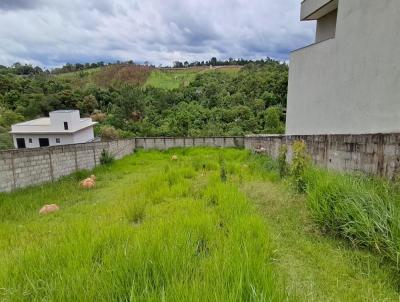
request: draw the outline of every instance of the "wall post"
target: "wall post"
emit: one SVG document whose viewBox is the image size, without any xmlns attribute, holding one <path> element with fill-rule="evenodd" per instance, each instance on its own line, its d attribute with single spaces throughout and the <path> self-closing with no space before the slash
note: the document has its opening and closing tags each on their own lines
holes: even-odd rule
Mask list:
<svg viewBox="0 0 400 302">
<path fill-rule="evenodd" d="M 78 167 L 77 154 L 77 147 L 75 144 L 74 152 L 75 166 L 75 171 L 78 171 Z"/>
<path fill-rule="evenodd" d="M 16 180 L 15 163 L 14 153 L 15 152 L 11 151 L 11 163 L 13 178 L 13 182 L 12 189 L 15 190 L 16 188 Z"/>
<path fill-rule="evenodd" d="M 52 149 L 50 148 L 48 149 L 49 163 L 49 167 L 51 179 L 52 183 L 54 180 L 53 164 L 52 161 Z"/>
<path fill-rule="evenodd" d="M 97 161 L 96 154 L 96 143 L 93 143 L 93 149 L 94 163 L 95 168 L 97 165 L 96 159 Z"/>
</svg>

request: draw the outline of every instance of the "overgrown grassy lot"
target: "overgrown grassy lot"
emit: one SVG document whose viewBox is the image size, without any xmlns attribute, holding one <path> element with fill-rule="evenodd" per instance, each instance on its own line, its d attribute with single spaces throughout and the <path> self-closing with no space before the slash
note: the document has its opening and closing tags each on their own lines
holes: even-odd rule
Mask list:
<svg viewBox="0 0 400 302">
<path fill-rule="evenodd" d="M 1 196 L 0 213 L 0 297 L 5 300 L 76 301 L 149 300 L 188 301 L 265 300 L 280 301 L 285 299 L 286 295 L 283 287 L 277 280 L 272 264 L 274 252 L 270 239 L 270 234 L 263 220 L 235 183 L 239 180 L 242 163 L 248 157 L 245 152 L 233 150 L 220 151 L 199 149 L 178 152 L 178 161 L 173 162 L 169 153 L 141 152 L 116 163 L 112 166 L 99 168 L 95 172 L 98 179 L 96 190 L 86 191 L 78 188 L 78 180 L 86 176 L 81 173 L 60 182 Z M 45 203 L 58 203 L 61 207 L 61 212 L 44 217 L 38 215 L 39 208 Z M 229 182 L 221 183 L 219 163 L 219 154 L 227 161 L 227 171 L 235 172 Z"/>
<path fill-rule="evenodd" d="M 115 163 L 95 169 L 97 184 L 95 189 L 87 191 L 79 188 L 79 180 L 93 172 L 80 172 L 59 182 L 31 188 L 8 194 L 0 194 L 0 301 L 256 301 L 398 301 L 396 271 L 386 257 L 374 251 L 360 249 L 321 231 L 314 222 L 314 211 L 308 211 L 306 195 L 295 194 L 288 182 L 279 180 L 278 165 L 263 156 L 252 155 L 245 150 L 196 148 L 171 150 L 166 152 L 141 151 Z M 60 212 L 41 217 L 37 212 L 43 204 L 58 203 L 61 208 Z M 175 153 L 178 157 L 177 162 L 170 159 Z"/>
</svg>

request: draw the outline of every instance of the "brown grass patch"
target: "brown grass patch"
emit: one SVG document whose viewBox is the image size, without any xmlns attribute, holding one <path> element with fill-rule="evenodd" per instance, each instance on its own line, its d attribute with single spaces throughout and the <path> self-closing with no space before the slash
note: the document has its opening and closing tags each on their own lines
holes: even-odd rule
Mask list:
<svg viewBox="0 0 400 302">
<path fill-rule="evenodd" d="M 108 66 L 95 75 L 94 80 L 97 85 L 104 87 L 119 87 L 125 84 L 134 85 L 143 85 L 147 80 L 153 68 L 147 66 L 124 64 L 118 65 L 112 65 Z"/>
</svg>

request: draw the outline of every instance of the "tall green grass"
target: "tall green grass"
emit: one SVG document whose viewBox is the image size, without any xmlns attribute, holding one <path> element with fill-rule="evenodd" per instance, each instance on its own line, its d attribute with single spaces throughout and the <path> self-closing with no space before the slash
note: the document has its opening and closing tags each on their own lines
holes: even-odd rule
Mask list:
<svg viewBox="0 0 400 302">
<path fill-rule="evenodd" d="M 383 180 L 375 179 L 359 175 L 348 175 L 311 168 L 306 172 L 305 176 L 307 183 L 308 204 L 313 218 L 324 230 L 341 236 L 351 241 L 355 246 L 369 248 L 381 254 L 393 261 L 399 269 L 400 243 L 400 191 L 392 184 Z"/>
<path fill-rule="evenodd" d="M 361 174 L 348 174 L 320 169 L 312 165 L 306 152 L 306 145 L 300 140 L 295 145 L 293 158 L 290 169 L 290 175 L 286 176 L 296 193 L 306 193 L 308 205 L 312 219 L 319 225 L 322 231 L 347 239 L 356 247 L 369 249 L 382 255 L 393 263 L 396 270 L 400 272 L 400 189 L 399 185 L 388 181 Z M 286 155 L 284 151 L 282 156 L 276 161 L 268 157 L 255 157 L 259 169 L 268 171 L 263 175 L 273 175 L 282 169 L 282 165 L 286 163 Z"/>
<path fill-rule="evenodd" d="M 98 181 L 95 190 L 85 191 L 78 187 L 79 178 L 85 176 L 87 172 L 68 177 L 59 182 L 0 195 L 0 296 L 0 300 L 12 301 L 281 301 L 289 299 L 284 286 L 277 277 L 273 264 L 274 250 L 266 224 L 238 188 L 239 179 L 250 178 L 257 172 L 248 164 L 249 154 L 245 151 L 202 148 L 185 150 L 172 150 L 168 152 L 143 151 L 95 171 Z M 41 218 L 37 213 L 42 203 L 59 203 L 61 208 L 60 212 Z M 226 181 L 221 181 L 220 170 L 221 157 L 226 165 Z M 179 160 L 173 163 L 170 159 L 172 154 L 178 154 Z"/>
</svg>

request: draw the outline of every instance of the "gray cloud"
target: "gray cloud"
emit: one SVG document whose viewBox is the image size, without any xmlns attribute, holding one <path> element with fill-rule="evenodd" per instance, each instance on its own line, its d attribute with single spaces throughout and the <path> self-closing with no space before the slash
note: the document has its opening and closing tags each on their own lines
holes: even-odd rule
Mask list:
<svg viewBox="0 0 400 302">
<path fill-rule="evenodd" d="M 82 62 L 126 60 L 131 59 L 138 62 L 149 61 L 155 64 L 169 64 L 175 60 L 205 60 L 213 56 L 223 59 L 230 57 L 256 58 L 268 56 L 284 60 L 288 59 L 288 52 L 312 42 L 313 24 L 300 24 L 299 19 L 300 0 L 148 0 L 144 1 L 134 0 L 68 0 L 42 0 L 38 1 L 18 0 L 0 0 L 0 64 L 10 65 L 16 61 L 50 67 L 61 65 L 67 62 Z"/>
<path fill-rule="evenodd" d="M 28 9 L 32 9 L 39 6 L 40 4 L 40 0 L 1 0 L 0 3 L 0 10 L 9 10 Z"/>
</svg>

